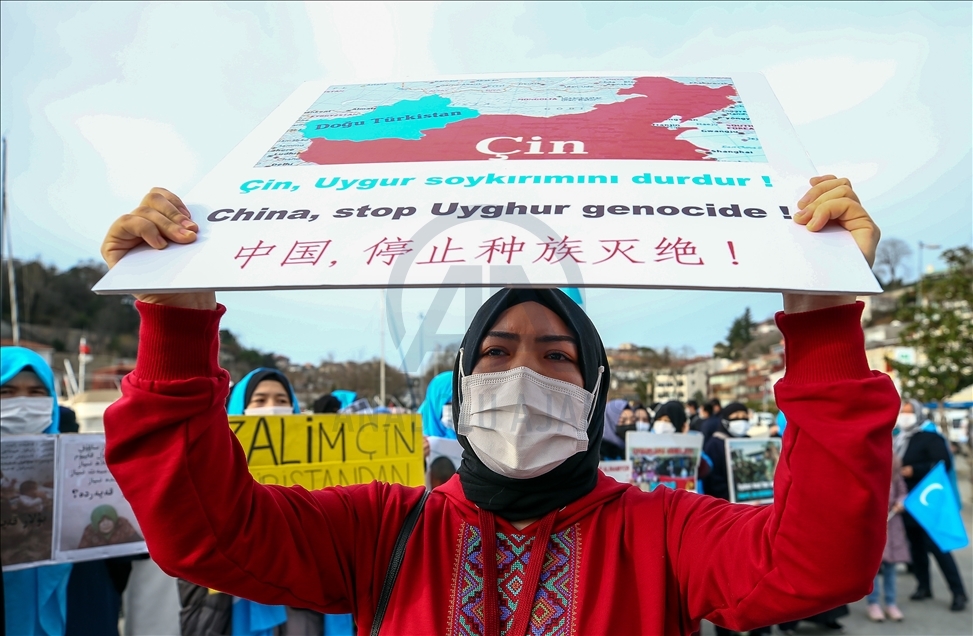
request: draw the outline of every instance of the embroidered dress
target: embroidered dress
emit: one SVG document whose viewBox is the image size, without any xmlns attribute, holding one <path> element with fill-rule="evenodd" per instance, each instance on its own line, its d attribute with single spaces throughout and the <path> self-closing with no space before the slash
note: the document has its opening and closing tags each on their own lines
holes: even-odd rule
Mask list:
<svg viewBox="0 0 973 636">
<path fill-rule="evenodd" d="M 575 524 L 560 532 L 551 535 L 548 541 L 538 587 L 533 602 L 528 630 L 530 634 L 559 636 L 575 633 L 575 621 L 576 607 L 574 603 L 578 582 L 578 561 L 581 547 L 579 526 Z M 459 636 L 484 634 L 482 541 L 479 529 L 464 522 L 461 533 L 460 546 L 456 553 L 456 563 L 452 596 L 454 600 L 449 621 L 450 633 Z M 535 537 L 527 534 L 501 532 L 496 534 L 500 628 L 502 633 L 507 633 L 512 626 Z"/>
</svg>

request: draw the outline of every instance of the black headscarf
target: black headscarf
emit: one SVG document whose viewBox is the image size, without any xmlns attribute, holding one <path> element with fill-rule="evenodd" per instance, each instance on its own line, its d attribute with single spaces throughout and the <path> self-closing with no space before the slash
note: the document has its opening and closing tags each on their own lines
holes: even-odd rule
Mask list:
<svg viewBox="0 0 973 636">
<path fill-rule="evenodd" d="M 737 402 L 732 402 L 721 409 L 719 415 L 722 420 L 729 421 L 730 415 L 740 412 L 748 413 L 749 409 L 744 404 Z"/>
<path fill-rule="evenodd" d="M 598 394 L 595 398 L 587 430 L 588 449 L 574 455 L 548 473 L 528 479 L 513 479 L 495 473 L 483 464 L 472 449 L 465 436 L 458 434 L 458 440 L 464 449 L 459 474 L 465 497 L 479 507 L 512 521 L 541 517 L 551 511 L 562 507 L 593 490 L 598 480 L 598 465 L 604 425 L 604 416 L 610 380 L 607 356 L 599 334 L 590 320 L 578 304 L 558 289 L 503 289 L 492 297 L 479 309 L 461 343 L 463 375 L 470 375 L 477 362 L 481 342 L 502 313 L 511 307 L 524 302 L 536 302 L 551 310 L 560 317 L 576 337 L 579 356 L 578 362 L 586 391 L 593 392 L 598 379 L 598 367 L 604 367 Z M 459 354 L 454 365 L 453 382 L 453 396 L 461 396 L 460 361 Z M 454 399 L 452 405 L 454 422 L 460 422 L 461 399 Z"/>
<path fill-rule="evenodd" d="M 654 416 L 653 423 L 658 420 L 661 416 L 667 416 L 677 432 L 682 432 L 683 427 L 687 419 L 684 408 L 681 402 L 677 401 L 670 401 L 657 408 Z"/>
<path fill-rule="evenodd" d="M 274 369 L 269 369 L 265 368 L 254 372 L 249 379 L 244 394 L 244 409 L 248 405 L 258 385 L 265 380 L 274 380 L 281 384 L 291 401 L 293 401 L 293 390 L 289 381 L 282 373 Z"/>
<path fill-rule="evenodd" d="M 318 398 L 313 404 L 313 412 L 317 414 L 338 413 L 341 408 L 341 401 L 330 393 L 328 393 Z"/>
</svg>

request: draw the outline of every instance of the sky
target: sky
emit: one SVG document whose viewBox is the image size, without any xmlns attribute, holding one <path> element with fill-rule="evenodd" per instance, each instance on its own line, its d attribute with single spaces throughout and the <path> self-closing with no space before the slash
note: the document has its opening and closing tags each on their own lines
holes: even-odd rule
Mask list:
<svg viewBox="0 0 973 636">
<path fill-rule="evenodd" d="M 160 185 L 177 193 L 189 190 L 301 83 L 310 80 L 357 82 L 487 73 L 629 71 L 676 75 L 764 72 L 819 172 L 847 176 L 885 236 L 949 247 L 973 243 L 971 3 L 939 3 L 610 3 L 407 3 L 35 3 L 1 3 L 0 127 L 8 139 L 8 200 L 15 257 L 40 259 L 63 269 L 98 256 L 99 243 L 112 220 L 133 208 L 148 189 Z M 486 297 L 482 290 L 448 292 L 435 303 L 451 302 L 441 325 L 421 318 L 434 306 L 437 290 L 411 290 L 389 297 L 391 312 L 402 317 L 401 329 L 382 329 L 380 291 L 221 292 L 218 299 L 229 308 L 222 325 L 236 332 L 247 346 L 284 354 L 298 362 L 373 358 L 384 345 L 388 362 L 399 364 L 405 351 L 428 350 L 458 342 L 470 317 L 464 307 Z M 609 348 L 625 342 L 708 353 L 746 306 L 761 320 L 781 308 L 777 294 L 648 290 L 587 290 L 585 306 Z M 942 267 L 933 250 L 924 261 Z"/>
</svg>

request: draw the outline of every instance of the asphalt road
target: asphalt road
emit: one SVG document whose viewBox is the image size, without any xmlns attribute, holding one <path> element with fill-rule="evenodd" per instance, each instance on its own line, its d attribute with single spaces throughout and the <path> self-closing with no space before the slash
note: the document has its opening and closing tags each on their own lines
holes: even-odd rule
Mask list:
<svg viewBox="0 0 973 636">
<path fill-rule="evenodd" d="M 973 613 L 969 604 L 963 612 L 950 612 L 949 608 L 952 598 L 934 558 L 930 554 L 930 564 L 934 598 L 920 602 L 910 601 L 909 597 L 916 588 L 915 578 L 907 573 L 899 573 L 897 583 L 898 606 L 906 617 L 902 623 L 889 622 L 875 623 L 867 619 L 865 599 L 860 600 L 849 607 L 851 615 L 839 620 L 844 626 L 844 634 L 891 636 L 971 636 L 973 632 Z M 973 537 L 973 490 L 970 479 L 970 463 L 968 457 L 957 457 L 957 472 L 963 505 L 963 515 L 968 535 Z M 973 597 L 973 548 L 969 547 L 953 553 L 962 574 L 968 597 Z M 801 623 L 796 633 L 809 635 L 837 633 L 810 623 Z M 708 636 L 716 633 L 712 625 L 704 624 L 701 634 Z M 781 633 L 775 627 L 774 634 Z"/>
</svg>

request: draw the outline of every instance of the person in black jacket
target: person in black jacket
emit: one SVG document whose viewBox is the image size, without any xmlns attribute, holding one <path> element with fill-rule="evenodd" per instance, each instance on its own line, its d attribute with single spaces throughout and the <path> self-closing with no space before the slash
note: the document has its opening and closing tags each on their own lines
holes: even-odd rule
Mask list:
<svg viewBox="0 0 973 636">
<path fill-rule="evenodd" d="M 712 469 L 703 481 L 704 487 L 704 493 L 725 500 L 729 501 L 728 468 L 726 463 L 725 446 L 725 440 L 731 437 L 744 437 L 746 433 L 746 426 L 740 427 L 744 420 L 748 422 L 749 411 L 746 406 L 737 402 L 728 404 L 721 414 L 709 419 L 703 430 L 704 439 L 703 452 L 712 460 Z"/>
<path fill-rule="evenodd" d="M 700 414 L 699 415 L 700 406 L 696 400 L 690 400 L 686 402 L 686 413 L 689 423 L 689 430 L 701 432 L 702 420 Z"/>
<path fill-rule="evenodd" d="M 923 417 L 922 405 L 916 400 L 905 400 L 902 404 L 897 423 L 898 434 L 895 438 L 893 448 L 902 465 L 901 474 L 910 493 L 939 462 L 943 462 L 947 472 L 952 468 L 952 458 L 945 440 L 938 432 L 932 422 Z M 954 559 L 951 553 L 941 551 L 923 528 L 908 512 L 903 512 L 903 519 L 910 546 L 913 572 L 919 585 L 909 599 L 919 601 L 932 597 L 928 553 L 932 552 L 953 595 L 950 611 L 962 611 L 966 606 L 967 598 L 961 577 Z"/>
</svg>

